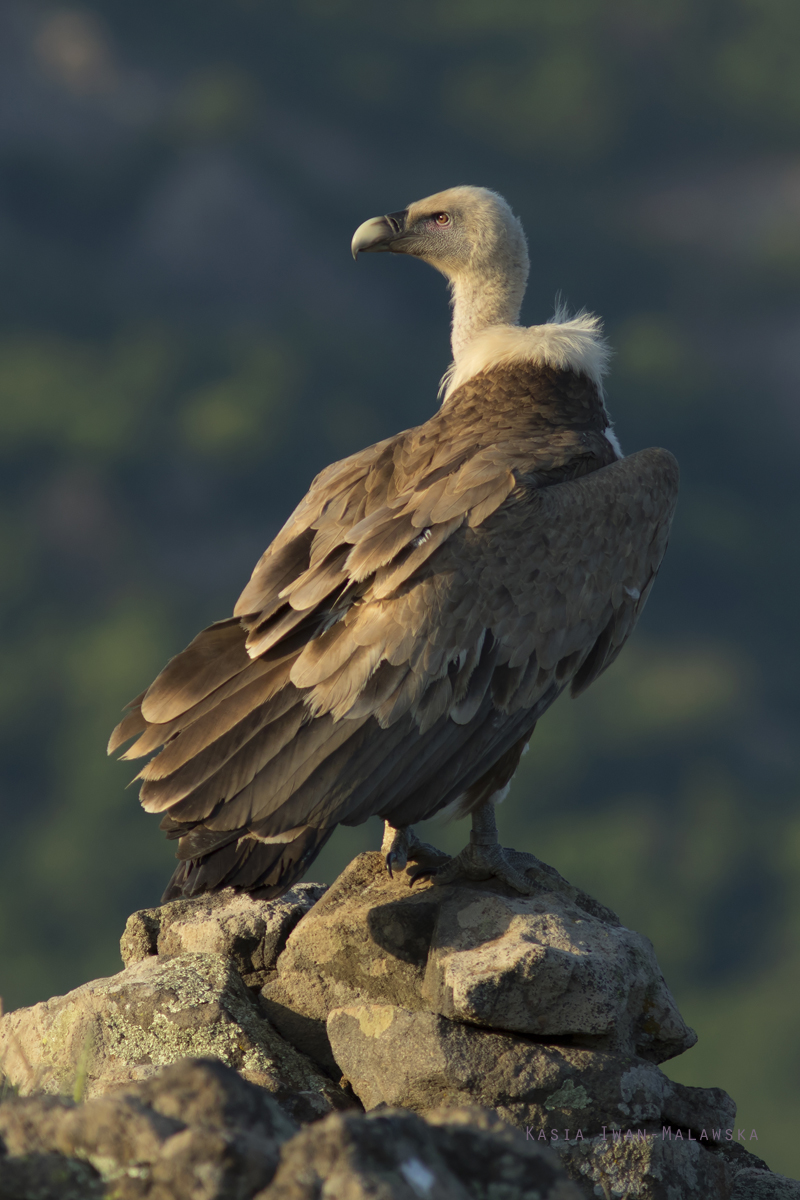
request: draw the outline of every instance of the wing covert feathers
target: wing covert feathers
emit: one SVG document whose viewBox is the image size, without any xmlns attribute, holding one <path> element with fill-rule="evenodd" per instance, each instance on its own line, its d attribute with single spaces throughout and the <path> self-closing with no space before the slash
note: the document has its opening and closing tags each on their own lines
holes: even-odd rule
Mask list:
<svg viewBox="0 0 800 1200">
<path fill-rule="evenodd" d="M 665 450 L 647 450 L 617 461 L 604 432 L 607 419 L 596 389 L 584 378 L 540 367 L 525 376 L 518 367 L 471 380 L 456 391 L 433 419 L 324 470 L 259 562 L 230 619 L 214 623 L 169 663 L 112 734 L 109 752 L 137 736 L 124 758 L 140 757 L 163 747 L 141 770 L 143 807 L 164 814 L 162 827 L 179 841 L 179 865 L 164 898 L 231 885 L 274 896 L 297 880 L 338 822 L 357 823 L 377 813 L 399 824 L 427 817 L 459 796 L 477 804 L 526 742 L 538 717 L 566 686 L 578 695 L 614 660 L 638 619 L 666 548 L 677 491 L 677 463 Z"/>
</svg>

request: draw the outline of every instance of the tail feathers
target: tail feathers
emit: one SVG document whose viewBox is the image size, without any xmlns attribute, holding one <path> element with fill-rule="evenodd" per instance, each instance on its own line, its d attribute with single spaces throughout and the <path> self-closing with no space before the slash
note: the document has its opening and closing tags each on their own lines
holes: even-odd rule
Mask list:
<svg viewBox="0 0 800 1200">
<path fill-rule="evenodd" d="M 130 710 L 114 729 L 108 742 L 107 751 L 109 755 L 115 752 L 124 742 L 141 733 L 147 728 L 147 722 L 141 712 L 141 704 L 146 693 L 143 692 L 125 707 Z"/>
<path fill-rule="evenodd" d="M 225 844 L 219 845 L 220 835 L 216 835 L 216 847 L 195 857 L 187 857 L 180 846 L 178 852 L 181 859 L 162 897 L 162 904 L 177 898 L 188 898 L 227 887 L 245 890 L 256 899 L 273 899 L 282 895 L 298 882 L 333 832 L 334 826 L 319 828 L 305 825 L 288 832 L 289 841 L 262 841 L 244 829 L 225 835 Z M 201 848 L 196 837 L 191 847 L 185 847 L 189 854 Z"/>
</svg>

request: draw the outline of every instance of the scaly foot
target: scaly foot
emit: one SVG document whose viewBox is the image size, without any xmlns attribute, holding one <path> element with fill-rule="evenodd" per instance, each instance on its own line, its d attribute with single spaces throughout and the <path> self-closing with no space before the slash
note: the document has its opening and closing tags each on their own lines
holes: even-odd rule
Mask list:
<svg viewBox="0 0 800 1200">
<path fill-rule="evenodd" d="M 447 885 L 465 879 L 476 881 L 497 878 L 522 894 L 532 894 L 537 886 L 507 860 L 505 850 L 499 844 L 489 845 L 477 845 L 471 842 L 456 856 L 451 858 L 437 869 L 423 865 L 413 868 L 409 873 L 413 884 L 422 878 L 430 878 L 435 885 Z"/>
<path fill-rule="evenodd" d="M 460 879 L 479 880 L 497 878 L 522 894 L 532 894 L 536 889 L 536 884 L 509 862 L 504 849 L 499 845 L 494 805 L 491 798 L 472 812 L 472 827 L 469 844 L 459 854 L 434 870 L 425 864 L 409 872 L 412 884 L 422 878 L 430 878 L 436 885 L 454 883 Z"/>
</svg>

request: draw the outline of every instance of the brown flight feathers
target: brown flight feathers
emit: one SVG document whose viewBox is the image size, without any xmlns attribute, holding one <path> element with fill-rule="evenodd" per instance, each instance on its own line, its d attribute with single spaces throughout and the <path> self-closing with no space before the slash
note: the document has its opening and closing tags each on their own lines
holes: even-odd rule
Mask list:
<svg viewBox="0 0 800 1200">
<path fill-rule="evenodd" d="M 608 420 L 596 387 L 588 378 L 527 363 L 486 372 L 464 383 L 431 420 L 324 470 L 256 567 L 231 619 L 211 625 L 168 665 L 112 734 L 112 750 L 139 733 L 126 758 L 165 748 L 142 769 L 142 802 L 151 811 L 163 812 L 169 836 L 184 836 L 173 894 L 191 894 L 212 886 L 289 886 L 338 821 L 357 822 L 376 812 L 399 824 L 428 816 L 463 793 L 482 797 L 499 761 L 520 751 L 539 715 L 565 686 L 581 691 L 615 658 L 638 616 L 664 552 L 676 494 L 678 469 L 668 453 L 651 449 L 618 462 L 605 433 Z M 263 841 L 296 829 L 289 842 Z"/>
</svg>

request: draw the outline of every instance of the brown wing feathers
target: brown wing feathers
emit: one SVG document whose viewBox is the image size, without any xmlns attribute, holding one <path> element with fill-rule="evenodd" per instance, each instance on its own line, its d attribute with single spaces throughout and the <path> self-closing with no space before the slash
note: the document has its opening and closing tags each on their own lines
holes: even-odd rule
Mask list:
<svg viewBox="0 0 800 1200">
<path fill-rule="evenodd" d="M 145 694 L 141 703 L 142 716 L 149 722 L 161 724 L 176 717 L 245 669 L 249 664 L 238 620 L 231 618 L 216 623 L 200 633 L 184 651 L 171 660 Z"/>
<path fill-rule="evenodd" d="M 569 682 L 578 692 L 609 664 L 635 622 L 665 547 L 676 482 L 674 459 L 654 450 L 611 465 L 608 443 L 588 445 L 584 431 L 554 431 L 522 412 L 505 379 L 494 413 L 491 389 L 470 380 L 429 423 L 327 468 L 257 565 L 231 619 L 213 624 L 172 660 L 113 733 L 110 750 L 139 733 L 126 758 L 165 748 L 142 769 L 142 801 L 147 810 L 162 812 L 167 835 L 180 838 L 180 864 L 168 894 L 189 894 L 230 883 L 275 894 L 298 878 L 337 822 L 356 823 L 377 812 L 401 824 L 429 815 L 470 788 L 529 733 L 539 714 Z"/>
</svg>

